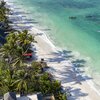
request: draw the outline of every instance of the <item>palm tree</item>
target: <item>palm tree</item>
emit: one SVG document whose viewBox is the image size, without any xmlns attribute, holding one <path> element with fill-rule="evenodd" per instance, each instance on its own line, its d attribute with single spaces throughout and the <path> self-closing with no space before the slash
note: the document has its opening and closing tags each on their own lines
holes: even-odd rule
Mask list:
<svg viewBox="0 0 100 100">
<path fill-rule="evenodd" d="M 9 22 L 8 17 L 5 15 L 11 11 L 5 6 L 6 4 L 6 2 L 2 1 L 0 3 L 0 22 L 2 23 L 2 27 L 6 29 L 6 28 L 10 26 L 8 24 Z"/>
<path fill-rule="evenodd" d="M 7 35 L 6 40 L 7 41 L 4 45 L 0 50 L 2 57 L 3 57 L 7 56 L 8 58 L 14 60 L 11 62 L 15 63 L 12 65 L 15 65 L 19 63 L 21 64 L 24 60 L 25 58 L 23 55 L 28 52 L 32 50 L 30 50 L 31 46 L 31 43 L 32 41 L 35 42 L 34 37 L 33 38 L 30 34 L 29 35 L 27 30 L 23 30 L 25 31 L 15 33 L 13 32 Z"/>
<path fill-rule="evenodd" d="M 19 91 L 20 95 L 21 96 L 25 95 L 25 90 L 27 93 L 28 89 L 28 85 L 30 78 L 29 74 L 24 71 L 26 70 L 18 70 L 17 75 L 17 80 L 12 84 L 16 86 L 16 90 Z"/>
<path fill-rule="evenodd" d="M 7 44 L 7 43 L 3 45 L 0 49 L 0 55 L 4 58 L 5 57 L 9 57 L 7 56 L 11 55 L 12 51 L 10 45 L 11 44 Z"/>
<path fill-rule="evenodd" d="M 6 2 L 3 1 L 5 0 L 1 0 L 0 3 L 0 8 L 5 6 Z"/>
<path fill-rule="evenodd" d="M 33 61 L 31 65 L 33 69 L 32 73 L 35 75 L 37 75 L 41 73 L 42 71 L 42 67 L 40 63 L 40 62 Z"/>
<path fill-rule="evenodd" d="M 31 43 L 34 42 L 34 43 L 37 41 L 35 41 L 33 36 L 29 34 L 27 30 L 23 30 L 25 31 L 14 33 L 14 32 L 9 34 L 6 39 L 8 43 L 10 43 L 13 47 L 11 48 L 15 48 L 15 46 L 22 48 L 21 47 L 23 48 L 23 52 L 27 52 L 29 48 L 30 50 L 31 46 Z"/>
<path fill-rule="evenodd" d="M 36 42 L 33 36 L 29 34 L 27 30 L 23 30 L 22 32 L 18 32 L 18 41 L 20 46 L 23 47 L 24 51 L 25 51 L 31 48 L 31 44 L 32 42 L 36 43 Z"/>
<path fill-rule="evenodd" d="M 13 88 L 12 84 L 14 80 L 12 79 L 10 74 L 10 70 L 6 69 L 8 70 L 1 70 L 0 68 L 0 90 L 2 91 L 2 95 L 3 94 L 9 91 L 13 91 L 14 88 Z"/>
</svg>

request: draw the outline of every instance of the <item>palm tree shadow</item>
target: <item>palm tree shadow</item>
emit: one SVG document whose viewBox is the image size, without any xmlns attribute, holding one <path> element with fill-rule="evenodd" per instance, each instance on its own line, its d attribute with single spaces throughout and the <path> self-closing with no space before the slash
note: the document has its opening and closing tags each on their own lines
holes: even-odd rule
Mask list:
<svg viewBox="0 0 100 100">
<path fill-rule="evenodd" d="M 73 61 L 72 60 L 72 64 L 75 66 L 73 67 L 84 67 L 84 66 L 86 63 L 87 62 L 83 59 L 77 59 Z"/>
<path fill-rule="evenodd" d="M 54 73 L 55 76 L 54 76 L 57 80 L 61 81 L 62 84 L 67 84 L 67 83 L 72 85 L 73 86 L 76 84 L 82 85 L 84 81 L 89 80 L 90 80 L 94 79 L 88 76 L 84 76 L 82 75 L 86 72 L 85 71 L 80 69 L 84 67 L 85 67 L 86 61 L 83 59 L 75 59 L 77 60 L 72 60 L 72 62 L 71 62 L 73 66 L 71 67 L 65 66 L 67 65 L 63 66 L 62 66 L 61 70 L 56 70 L 55 69 L 55 68 L 50 69 L 53 74 L 54 71 L 55 75 Z M 54 52 L 51 54 L 55 56 L 53 58 L 49 58 L 48 61 L 52 62 L 56 62 L 60 63 L 60 62 L 68 60 L 74 57 L 73 56 L 71 53 L 71 51 L 64 51 L 66 50 L 62 51 Z M 80 88 L 72 88 L 68 91 L 70 91 L 71 95 L 68 100 L 75 100 L 80 98 L 78 97 L 84 97 L 88 95 L 88 93 L 83 93 Z M 57 71 L 57 74 L 59 75 L 56 75 L 56 71 Z M 67 89 L 66 92 L 68 93 Z"/>
<path fill-rule="evenodd" d="M 75 72 L 73 70 L 69 69 L 70 70 L 66 69 L 62 69 L 64 70 L 61 72 L 56 72 L 60 75 L 55 77 L 57 78 L 56 79 L 61 81 L 62 84 L 67 84 L 68 83 L 69 85 L 70 83 L 72 87 L 68 88 L 70 89 L 67 88 L 70 86 L 66 86 L 66 88 L 65 92 L 67 93 L 68 99 L 69 100 L 76 100 L 80 98 L 78 97 L 84 97 L 88 95 L 88 93 L 83 93 L 80 88 L 76 88 L 74 86 L 76 84 L 82 85 L 82 81 L 83 82 L 87 80 L 92 80 L 92 78 L 87 76 L 86 75 L 84 80 L 84 77 L 80 76 L 82 75 L 76 75 L 78 76 L 74 77 L 75 76 Z M 82 73 L 84 73 L 83 70 Z M 73 87 L 75 88 L 71 88 Z"/>
<path fill-rule="evenodd" d="M 72 51 L 63 50 L 61 51 L 53 52 L 49 55 L 53 55 L 55 57 L 51 58 L 48 58 L 48 61 L 51 62 L 56 62 L 60 63 L 60 62 L 68 60 L 74 57 L 73 56 L 72 53 L 71 55 Z"/>
<path fill-rule="evenodd" d="M 91 80 L 94 79 L 88 76 L 84 76 L 84 78 L 81 74 L 84 74 L 85 71 L 80 71 L 80 75 L 79 73 L 74 72 L 74 70 L 70 68 L 71 69 L 68 69 L 64 68 L 63 70 L 58 72 L 58 74 L 62 77 L 56 77 L 57 79 L 61 79 L 59 80 L 63 83 L 61 84 L 69 83 L 73 85 L 76 84 L 83 84 L 81 83 L 87 80 Z M 66 67 L 67 67 L 67 66 L 66 65 Z M 53 72 L 53 69 L 52 70 Z"/>
<path fill-rule="evenodd" d="M 80 88 L 74 89 L 76 88 L 70 87 L 67 89 L 68 93 L 72 93 L 69 95 L 68 96 L 68 100 L 76 100 L 80 98 L 81 97 L 89 96 L 88 95 L 88 93 L 86 93 L 82 92 Z"/>
<path fill-rule="evenodd" d="M 14 11 L 13 9 L 12 12 L 10 14 L 9 20 L 14 23 L 9 25 L 11 26 L 16 30 L 29 30 L 34 26 L 32 25 L 37 24 L 40 22 L 38 22 L 33 19 L 27 19 L 29 18 L 25 17 L 31 13 L 27 13 L 23 11 L 16 11 L 18 9 L 14 8 L 17 9 Z M 14 15 L 15 15 L 15 16 L 14 17 Z M 20 15 L 21 15 L 21 16 L 20 17 Z M 12 18 L 12 16 L 13 16 L 13 17 Z"/>
<path fill-rule="evenodd" d="M 69 66 L 65 66 L 62 70 L 61 68 L 61 71 L 56 72 L 60 75 L 61 75 L 61 82 L 64 83 L 75 82 L 75 84 L 82 84 L 80 83 L 86 80 L 91 80 L 92 78 L 88 76 L 84 76 L 83 78 L 82 73 L 83 75 L 85 71 L 80 68 L 85 67 L 86 61 L 83 59 L 75 59 L 77 60 L 72 60 L 72 62 L 71 62 L 73 66 L 68 69 L 67 67 Z M 72 55 L 72 51 L 62 50 L 64 51 L 52 52 L 51 55 L 55 56 L 51 58 L 48 58 L 48 62 L 54 62 L 61 63 L 62 61 L 66 61 L 71 59 L 75 56 Z M 54 68 L 50 68 L 50 70 L 53 70 L 51 72 L 55 71 L 58 69 L 55 70 Z M 59 77 L 58 78 L 59 80 Z M 71 77 L 73 78 L 70 78 Z"/>
</svg>

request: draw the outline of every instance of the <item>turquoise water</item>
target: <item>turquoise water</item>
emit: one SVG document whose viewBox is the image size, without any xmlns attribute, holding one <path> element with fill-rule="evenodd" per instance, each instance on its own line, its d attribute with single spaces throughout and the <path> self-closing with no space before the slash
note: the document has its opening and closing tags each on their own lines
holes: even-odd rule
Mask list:
<svg viewBox="0 0 100 100">
<path fill-rule="evenodd" d="M 18 4 L 18 5 L 22 4 L 22 8 L 27 10 L 27 11 L 31 13 L 31 18 L 32 18 L 39 22 L 39 26 L 40 26 L 43 28 L 51 29 L 46 33 L 51 36 L 51 37 L 55 42 L 56 45 L 66 49 L 67 48 L 70 50 L 77 52 L 79 52 L 81 57 L 86 58 L 87 62 L 87 66 L 86 67 L 88 68 L 87 73 L 91 74 L 95 83 L 100 86 L 100 0 L 26 0 L 28 1 L 22 0 L 14 0 L 17 2 L 16 5 Z M 73 16 L 77 17 L 75 19 L 71 19 L 68 17 Z"/>
</svg>

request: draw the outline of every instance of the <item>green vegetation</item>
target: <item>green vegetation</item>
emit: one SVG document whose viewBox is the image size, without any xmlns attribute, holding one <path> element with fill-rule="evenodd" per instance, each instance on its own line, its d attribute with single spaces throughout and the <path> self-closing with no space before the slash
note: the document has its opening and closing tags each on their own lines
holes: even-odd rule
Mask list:
<svg viewBox="0 0 100 100">
<path fill-rule="evenodd" d="M 10 12 L 10 11 L 6 6 L 6 2 L 5 2 L 2 0 L 0 3 L 0 24 L 2 24 L 0 27 L 0 29 L 9 30 L 10 26 L 9 25 L 10 21 L 8 19 L 7 14 L 11 13 Z"/>
<path fill-rule="evenodd" d="M 29 34 L 27 30 L 23 30 L 25 31 L 18 31 L 12 32 L 10 31 L 7 35 L 5 39 L 6 39 L 6 43 L 0 47 L 0 95 L 2 95 L 7 92 L 15 92 L 20 94 L 20 96 L 21 96 L 36 92 L 41 92 L 44 96 L 49 94 L 53 94 L 55 96 L 56 100 L 66 100 L 66 96 L 62 93 L 61 92 L 61 84 L 56 80 L 54 80 L 52 75 L 44 71 L 43 70 L 45 66 L 43 67 L 42 63 L 37 61 L 32 61 L 29 65 L 29 63 L 26 56 L 24 55 L 27 53 L 33 53 L 33 57 L 34 55 L 34 51 L 31 50 L 31 42 L 36 43 L 36 42 L 33 36 Z M 6 15 L 9 11 L 9 9 L 4 5 L 7 4 L 3 1 L 1 1 L 0 6 L 0 23 L 2 24 L 0 28 L 4 29 L 5 31 L 9 25 L 9 21 Z"/>
</svg>

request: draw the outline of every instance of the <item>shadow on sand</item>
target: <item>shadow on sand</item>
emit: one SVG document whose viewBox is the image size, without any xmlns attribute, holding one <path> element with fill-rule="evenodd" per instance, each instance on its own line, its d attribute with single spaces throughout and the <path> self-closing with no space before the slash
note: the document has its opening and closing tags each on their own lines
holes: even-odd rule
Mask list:
<svg viewBox="0 0 100 100">
<path fill-rule="evenodd" d="M 16 30 L 29 30 L 34 26 L 32 25 L 37 24 L 40 22 L 38 22 L 33 19 L 28 19 L 27 16 L 28 15 L 31 13 L 27 13 L 23 11 L 15 11 L 17 10 L 16 7 L 14 11 L 13 9 L 12 12 L 11 11 L 9 19 L 12 23 L 13 21 L 13 24 L 9 24 Z"/>
<path fill-rule="evenodd" d="M 64 51 L 52 52 L 52 54 L 50 54 L 55 56 L 53 58 L 49 58 L 48 61 L 51 62 L 58 62 L 59 63 L 63 61 L 70 60 L 68 59 L 73 58 L 73 57 L 72 53 L 71 55 L 72 51 L 70 51 L 62 50 Z"/>
<path fill-rule="evenodd" d="M 75 84 L 79 85 L 82 85 L 82 81 L 83 82 L 87 80 L 92 80 L 92 78 L 88 76 L 83 75 L 85 72 L 83 69 L 84 66 L 85 68 L 86 60 L 82 59 L 76 59 L 76 60 L 74 59 L 73 61 L 74 55 L 72 55 L 72 51 L 68 51 L 64 50 L 63 51 L 53 52 L 50 54 L 54 56 L 52 58 L 48 58 L 48 62 L 57 63 L 65 62 L 69 60 L 71 60 L 72 67 L 71 65 L 71 67 L 66 65 L 65 63 L 64 67 L 62 64 L 62 68 L 58 70 L 56 69 L 54 68 L 56 67 L 50 68 L 50 72 L 54 74 L 55 78 L 60 81 L 61 81 L 62 84 L 70 84 L 72 87 L 70 87 L 67 91 L 68 86 L 67 88 L 68 85 L 65 87 L 63 88 L 66 88 L 66 92 L 70 91 L 71 95 L 68 100 L 75 100 L 79 98 L 77 97 L 84 97 L 88 95 L 88 93 L 83 93 L 81 90 L 80 86 L 78 87 L 80 88 L 73 88 Z M 56 75 L 57 74 L 59 75 Z"/>
<path fill-rule="evenodd" d="M 80 97 L 84 97 L 88 95 L 88 93 L 84 93 L 80 91 L 82 90 L 79 88 L 74 89 L 73 87 L 69 87 L 69 91 L 71 94 L 72 95 L 68 96 L 68 100 L 79 100 Z"/>
</svg>

